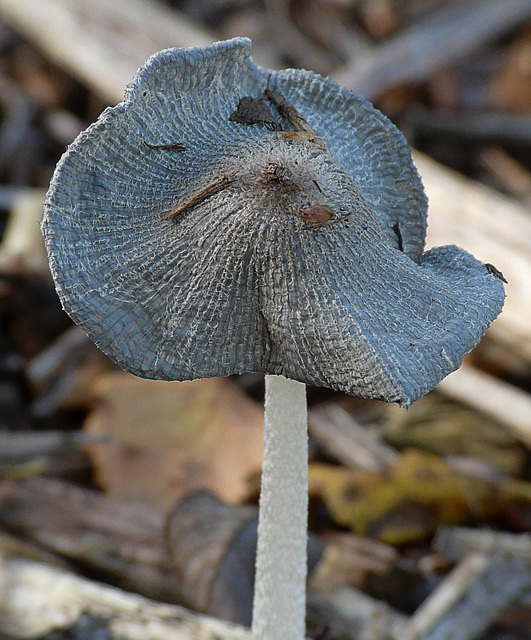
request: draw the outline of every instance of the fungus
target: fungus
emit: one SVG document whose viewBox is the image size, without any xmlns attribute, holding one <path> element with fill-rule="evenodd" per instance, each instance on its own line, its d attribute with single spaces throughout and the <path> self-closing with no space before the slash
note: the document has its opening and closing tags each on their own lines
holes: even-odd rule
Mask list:
<svg viewBox="0 0 531 640">
<path fill-rule="evenodd" d="M 304 635 L 307 485 L 306 383 L 408 406 L 459 365 L 503 307 L 504 291 L 498 272 L 453 245 L 424 252 L 427 201 L 403 137 L 387 119 L 364 100 L 314 73 L 299 70 L 265 71 L 252 63 L 249 40 L 239 38 L 198 49 L 162 51 L 150 58 L 138 72 L 119 105 L 109 109 L 74 142 L 58 164 L 46 201 L 43 231 L 55 283 L 64 308 L 106 354 L 125 369 L 143 378 L 181 380 L 260 371 L 266 374 L 266 424 L 253 630 L 260 640 L 300 640 Z"/>
</svg>

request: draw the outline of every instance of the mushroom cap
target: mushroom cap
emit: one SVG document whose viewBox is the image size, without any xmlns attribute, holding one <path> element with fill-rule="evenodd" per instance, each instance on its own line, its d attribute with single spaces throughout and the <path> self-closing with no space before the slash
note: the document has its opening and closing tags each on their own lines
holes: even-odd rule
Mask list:
<svg viewBox="0 0 531 640">
<path fill-rule="evenodd" d="M 255 371 L 282 375 L 301 381 L 407 406 L 456 369 L 503 307 L 504 285 L 486 266 L 456 246 L 439 247 L 424 253 L 427 201 L 405 140 L 398 130 L 366 101 L 314 73 L 298 70 L 271 72 L 257 67 L 250 58 L 250 40 L 238 38 L 199 49 L 170 49 L 155 54 L 140 68 L 120 104 L 107 110 L 70 146 L 58 165 L 47 196 L 42 226 L 56 288 L 66 311 L 108 356 L 123 368 L 143 378 L 182 380 Z M 325 149 L 306 136 L 273 131 L 268 123 L 242 124 L 229 120 L 243 97 L 261 98 L 266 87 L 284 95 L 325 143 Z M 167 214 L 214 181 L 230 175 L 227 184 L 168 219 Z M 318 223 L 308 222 L 315 207 L 326 213 Z M 292 127 L 279 112 L 274 114 L 284 132 Z"/>
</svg>

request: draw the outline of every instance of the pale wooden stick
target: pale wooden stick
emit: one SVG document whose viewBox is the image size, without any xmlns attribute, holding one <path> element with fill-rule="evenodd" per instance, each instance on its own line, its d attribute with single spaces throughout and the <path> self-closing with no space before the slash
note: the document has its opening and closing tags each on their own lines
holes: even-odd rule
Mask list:
<svg viewBox="0 0 531 640">
<path fill-rule="evenodd" d="M 346 466 L 352 468 L 359 468 L 371 471 L 383 472 L 391 467 L 398 457 L 398 453 L 390 446 L 375 437 L 360 425 L 356 421 L 351 415 L 339 407 L 330 405 L 314 409 L 309 413 L 309 431 L 329 453 Z"/>
<path fill-rule="evenodd" d="M 459 370 L 453 373 L 442 381 L 438 388 L 441 392 L 450 397 L 471 406 L 495 419 L 511 431 L 514 436 L 531 448 L 531 396 L 523 391 L 513 386 L 464 364 Z"/>
<path fill-rule="evenodd" d="M 397 640 L 472 640 L 480 636 L 497 618 L 504 609 L 519 598 L 531 585 L 531 566 L 522 559 L 514 556 L 497 553 L 491 554 L 472 552 L 461 562 L 417 610 L 402 629 L 396 635 Z"/>
<path fill-rule="evenodd" d="M 0 267 L 8 270 L 12 268 L 35 273 L 40 275 L 50 273 L 46 254 L 43 243 L 39 224 L 42 217 L 42 205 L 45 193 L 40 189 L 21 188 L 9 190 L 9 201 L 10 214 L 8 222 L 0 247 Z"/>
<path fill-rule="evenodd" d="M 66 571 L 33 561 L 14 558 L 0 560 L 0 582 L 2 594 L 0 601 L 0 628 L 4 634 L 15 637 L 28 638 L 47 633 L 55 628 L 72 626 L 83 613 L 110 619 L 109 627 L 114 637 L 119 637 L 125 640 L 207 640 L 253 640 L 250 631 L 233 624 L 194 614 L 178 606 L 158 604 L 145 598 L 79 577 Z"/>
<path fill-rule="evenodd" d="M 493 177 L 500 184 L 512 195 L 521 200 L 529 208 L 531 205 L 531 173 L 524 164 L 512 157 L 504 148 L 491 146 L 483 149 L 478 153 L 482 164 Z"/>
<path fill-rule="evenodd" d="M 328 593 L 308 593 L 308 616 L 310 620 L 314 620 L 326 624 L 327 629 L 335 636 L 352 640 L 378 640 L 389 637 L 389 633 L 402 627 L 407 618 L 387 605 L 370 597 L 360 591 L 345 586 L 341 586 Z"/>
<path fill-rule="evenodd" d="M 440 527 L 432 543 L 436 551 L 452 561 L 459 561 L 474 550 L 486 553 L 497 552 L 509 553 L 531 561 L 531 534 L 514 534 L 492 531 L 453 526 L 453 527 Z"/>
<path fill-rule="evenodd" d="M 341 69 L 333 74 L 332 78 L 368 99 L 373 100 L 385 90 L 406 82 L 420 82 L 430 77 L 434 71 L 471 53 L 487 43 L 495 40 L 529 18 L 531 10 L 528 0 L 515 0 L 501 4 L 498 0 L 467 0 L 462 2 L 443 3 L 442 8 L 421 22 L 401 31 L 394 37 L 373 49 L 372 55 L 354 57 Z"/>
<path fill-rule="evenodd" d="M 42 48 L 50 58 L 89 86 L 104 99 L 112 104 L 122 100 L 124 88 L 132 79 L 136 70 L 150 55 L 163 48 L 203 46 L 211 43 L 214 37 L 175 10 L 171 10 L 151 0 L 82 0 L 0 0 L 0 15 Z"/>
</svg>

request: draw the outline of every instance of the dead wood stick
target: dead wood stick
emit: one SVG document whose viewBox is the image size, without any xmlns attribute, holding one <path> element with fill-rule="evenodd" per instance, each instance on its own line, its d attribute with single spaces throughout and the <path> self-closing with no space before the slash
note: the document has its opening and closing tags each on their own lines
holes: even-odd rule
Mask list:
<svg viewBox="0 0 531 640">
<path fill-rule="evenodd" d="M 38 274 L 49 274 L 49 269 L 39 224 L 42 217 L 42 206 L 45 193 L 42 189 L 16 188 L 4 187 L 0 188 L 0 203 L 10 207 L 10 217 L 0 247 L 0 267 L 8 270 L 14 266 L 19 269 Z"/>
<path fill-rule="evenodd" d="M 26 370 L 26 374 L 37 396 L 32 405 L 32 415 L 39 418 L 49 417 L 58 409 L 74 388 L 79 378 L 82 364 L 86 361 L 90 354 L 95 352 L 93 344 L 79 326 L 72 326 L 61 334 L 53 343 L 32 359 Z"/>
<path fill-rule="evenodd" d="M 132 589 L 148 597 L 179 603 L 184 602 L 179 580 L 175 579 L 174 569 L 166 552 L 164 540 L 164 516 L 143 504 L 111 500 L 98 493 L 51 478 L 37 477 L 16 484 L 6 482 L 0 485 L 0 523 L 46 549 L 76 562 L 85 567 L 97 570 L 122 588 Z"/>
<path fill-rule="evenodd" d="M 77 0 L 0 0 L 0 15 L 36 44 L 60 66 L 79 78 L 94 90 L 105 100 L 113 104 L 122 99 L 125 86 L 130 82 L 137 68 L 152 54 L 159 50 L 170 47 L 203 46 L 212 42 L 213 37 L 181 14 L 151 0 L 85 0 L 81 3 Z"/>
<path fill-rule="evenodd" d="M 0 563 L 4 558 L 11 557 L 19 557 L 41 563 L 45 563 L 65 570 L 71 570 L 71 567 L 67 561 L 37 545 L 5 532 L 0 532 Z"/>
<path fill-rule="evenodd" d="M 109 629 L 113 637 L 125 640 L 203 640 L 252 640 L 250 631 L 229 623 L 197 615 L 177 606 L 159 604 L 141 597 L 98 583 L 90 581 L 60 569 L 32 561 L 18 558 L 7 558 L 0 561 L 0 584 L 2 588 L 2 597 L 0 601 L 0 627 L 3 633 L 15 637 L 28 638 L 47 633 L 59 627 L 73 626 L 83 613 L 109 619 Z"/>
<path fill-rule="evenodd" d="M 291 123 L 295 131 L 300 132 L 306 132 L 318 136 L 315 132 L 298 111 L 282 94 L 274 90 L 266 89 L 265 92 L 270 101 L 275 105 L 280 115 Z"/>
<path fill-rule="evenodd" d="M 282 52 L 283 56 L 297 61 L 298 65 L 315 70 L 317 72 L 325 75 L 329 73 L 333 66 L 335 61 L 334 57 L 321 46 L 315 46 L 294 23 L 291 18 L 289 2 L 285 0 L 266 0 L 265 5 L 267 18 L 271 28 L 271 36 L 275 43 L 275 48 Z"/>
<path fill-rule="evenodd" d="M 22 464 L 36 457 L 60 455 L 68 453 L 84 445 L 104 440 L 102 436 L 80 432 L 65 431 L 19 432 L 10 432 L 0 429 L 0 466 Z"/>
<path fill-rule="evenodd" d="M 477 551 L 485 553 L 496 552 L 508 553 L 524 558 L 531 562 L 531 534 L 514 534 L 454 526 L 439 528 L 433 542 L 433 546 L 437 552 L 443 555 L 450 560 L 456 562 L 461 560 L 472 551 Z"/>
<path fill-rule="evenodd" d="M 531 173 L 524 164 L 517 160 L 504 149 L 496 146 L 490 146 L 481 150 L 479 156 L 482 164 L 489 173 L 503 189 L 522 202 L 529 210 L 531 207 Z"/>
<path fill-rule="evenodd" d="M 42 188 L 0 183 L 0 208 L 5 209 L 10 209 L 22 195 L 31 197 L 35 196 L 36 199 L 40 198 L 41 204 L 44 199 L 45 192 Z M 0 83 L 0 91 L 2 90 L 1 81 Z"/>
<path fill-rule="evenodd" d="M 390 446 L 379 440 L 361 426 L 345 411 L 339 407 L 331 405 L 314 409 L 309 413 L 308 425 L 310 432 L 326 450 L 342 463 L 351 468 L 360 468 L 365 470 L 382 472 L 392 466 L 398 457 L 398 453 Z"/>
<path fill-rule="evenodd" d="M 275 106 L 280 115 L 293 126 L 294 131 L 278 131 L 280 135 L 286 138 L 298 137 L 309 141 L 316 145 L 323 151 L 330 152 L 324 142 L 315 132 L 295 107 L 280 93 L 266 88 L 265 93 L 268 98 Z"/>
<path fill-rule="evenodd" d="M 461 562 L 426 600 L 398 633 L 395 638 L 402 640 L 472 640 L 482 634 L 497 618 L 505 608 L 520 598 L 523 593 L 531 587 L 531 565 L 523 559 L 510 555 L 498 553 L 488 554 L 473 551 Z"/>
<path fill-rule="evenodd" d="M 363 59 L 361 63 L 354 59 L 332 78 L 368 99 L 373 99 L 385 90 L 404 82 L 420 82 L 429 77 L 434 70 L 468 55 L 482 45 L 495 40 L 531 16 L 531 0 L 515 0 L 509 3 L 501 3 L 497 0 L 464 0 L 450 3 L 423 21 L 403 31 L 377 48 L 374 54 Z"/>
<path fill-rule="evenodd" d="M 349 534 L 328 534 L 326 538 L 326 544 L 322 558 L 310 576 L 308 597 L 307 618 L 310 623 L 325 625 L 334 636 L 356 640 L 381 640 L 388 637 L 392 630 L 401 628 L 407 618 L 384 603 L 366 595 L 360 589 L 366 580 L 367 572 L 378 574 L 388 573 L 401 564 L 401 560 L 397 551 L 391 547 L 366 538 Z"/>
<path fill-rule="evenodd" d="M 372 598 L 357 590 L 343 586 L 328 592 L 308 593 L 307 616 L 308 621 L 325 624 L 328 630 L 335 636 L 352 640 L 374 640 L 389 637 L 389 633 L 402 627 L 406 618 L 385 604 Z M 373 635 L 377 629 L 377 635 Z"/>
<path fill-rule="evenodd" d="M 471 406 L 495 419 L 509 430 L 520 441 L 531 448 L 531 396 L 515 387 L 467 365 L 463 365 L 460 370 L 453 373 L 440 383 L 438 389 L 445 395 Z"/>
<path fill-rule="evenodd" d="M 31 384 L 36 387 L 42 388 L 50 385 L 56 376 L 58 371 L 65 367 L 73 360 L 77 361 L 86 355 L 89 342 L 88 338 L 79 326 L 73 326 L 65 331 L 49 346 L 35 357 L 28 365 L 26 374 Z"/>
<path fill-rule="evenodd" d="M 439 109 L 428 110 L 422 107 L 414 107 L 406 113 L 404 125 L 407 129 L 411 129 L 414 135 L 430 135 L 442 137 L 460 142 L 473 141 L 485 144 L 489 143 L 508 144 L 523 146 L 528 146 L 531 142 L 531 117 L 525 114 L 500 113 L 500 112 L 470 109 L 456 117 L 455 113 Z"/>
</svg>

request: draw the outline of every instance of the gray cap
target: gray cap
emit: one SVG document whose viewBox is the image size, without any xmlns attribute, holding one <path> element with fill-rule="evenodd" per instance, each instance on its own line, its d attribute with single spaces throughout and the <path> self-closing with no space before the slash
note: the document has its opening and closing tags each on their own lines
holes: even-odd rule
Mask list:
<svg viewBox="0 0 531 640">
<path fill-rule="evenodd" d="M 250 41 L 239 38 L 198 49 L 160 51 L 146 62 L 127 89 L 124 102 L 108 110 L 73 143 L 58 164 L 46 201 L 43 231 L 56 286 L 64 308 L 106 354 L 125 369 L 144 378 L 182 380 L 254 371 L 285 375 L 296 380 L 407 406 L 456 369 L 503 307 L 504 288 L 496 273 L 456 246 L 439 247 L 424 253 L 427 202 L 405 140 L 395 127 L 366 101 L 314 73 L 298 70 L 271 72 L 255 66 L 250 57 Z M 251 125 L 233 117 L 242 98 L 264 99 L 264 90 L 284 96 L 317 135 L 296 132 L 277 104 L 267 104 L 278 127 L 264 116 Z"/>
</svg>

